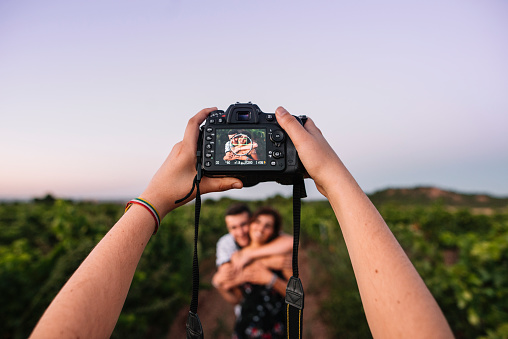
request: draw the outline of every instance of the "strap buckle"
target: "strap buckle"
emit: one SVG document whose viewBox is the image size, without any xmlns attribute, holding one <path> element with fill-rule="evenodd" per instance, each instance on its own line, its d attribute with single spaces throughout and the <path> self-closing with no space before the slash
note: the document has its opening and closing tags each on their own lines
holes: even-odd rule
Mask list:
<svg viewBox="0 0 508 339">
<path fill-rule="evenodd" d="M 204 337 L 203 329 L 199 318 L 198 315 L 190 311 L 187 320 L 186 327 L 187 333 L 186 338 L 189 339 L 203 339 Z"/>
<path fill-rule="evenodd" d="M 302 283 L 300 279 L 292 276 L 288 282 L 286 290 L 286 295 L 285 302 L 290 305 L 298 309 L 303 310 L 304 306 L 304 292 Z"/>
</svg>

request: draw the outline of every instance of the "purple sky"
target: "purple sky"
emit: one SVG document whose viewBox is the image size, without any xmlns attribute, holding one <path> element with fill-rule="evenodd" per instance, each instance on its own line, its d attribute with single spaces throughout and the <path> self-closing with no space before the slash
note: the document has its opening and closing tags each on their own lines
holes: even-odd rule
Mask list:
<svg viewBox="0 0 508 339">
<path fill-rule="evenodd" d="M 236 101 L 253 101 L 266 112 L 272 112 L 281 104 L 293 113 L 311 116 L 366 192 L 391 187 L 430 185 L 465 192 L 484 192 L 508 197 L 508 3 L 504 1 L 427 1 L 418 3 L 403 1 L 207 1 L 26 1 L 2 0 L 0 6 L 0 199 L 28 198 L 49 193 L 70 198 L 128 198 L 139 195 L 175 143 L 181 139 L 188 118 L 204 107 L 217 106 L 224 109 Z M 290 195 L 290 188 L 272 183 L 228 194 L 235 197 L 262 198 L 278 192 Z M 308 183 L 310 197 L 318 197 L 317 191 Z"/>
</svg>

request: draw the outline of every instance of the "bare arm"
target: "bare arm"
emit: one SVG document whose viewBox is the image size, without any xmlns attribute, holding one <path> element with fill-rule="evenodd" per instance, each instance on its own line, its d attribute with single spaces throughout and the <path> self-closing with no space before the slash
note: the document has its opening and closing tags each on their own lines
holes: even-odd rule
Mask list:
<svg viewBox="0 0 508 339">
<path fill-rule="evenodd" d="M 151 215 L 141 206 L 133 205 L 96 246 L 60 291 L 43 315 L 32 333 L 31 338 L 77 337 L 86 338 L 105 338 L 110 337 L 122 308 L 136 268 L 142 253 L 154 230 L 155 222 Z M 183 141 L 175 145 L 167 159 L 152 179 L 141 197 L 152 203 L 163 217 L 177 206 L 174 202 L 188 194 L 195 174 L 196 153 L 199 125 L 214 108 L 202 110 L 189 121 Z M 204 177 L 199 188 L 204 193 L 242 187 L 240 180 L 229 178 L 213 179 Z M 181 204 L 192 200 L 193 196 Z"/>
<path fill-rule="evenodd" d="M 266 257 L 290 253 L 293 248 L 293 237 L 283 233 L 275 239 L 264 245 L 258 248 L 245 248 L 241 250 L 234 253 L 231 259 L 232 264 L 236 270 L 240 270 L 242 268 L 247 264 L 256 259 Z"/>
<path fill-rule="evenodd" d="M 257 262 L 258 261 L 266 267 L 271 270 L 292 270 L 292 256 L 287 254 L 275 255 L 267 257 L 265 257 L 257 259 Z"/>
<path fill-rule="evenodd" d="M 314 180 L 317 188 L 329 200 L 339 222 L 349 253 L 370 329 L 375 338 L 454 338 L 445 318 L 438 305 L 416 270 L 376 209 L 322 135 L 310 118 L 303 128 L 284 108 L 280 107 L 276 111 L 277 120 L 290 136 L 308 173 Z M 327 162 L 319 161 L 327 158 Z"/>
</svg>

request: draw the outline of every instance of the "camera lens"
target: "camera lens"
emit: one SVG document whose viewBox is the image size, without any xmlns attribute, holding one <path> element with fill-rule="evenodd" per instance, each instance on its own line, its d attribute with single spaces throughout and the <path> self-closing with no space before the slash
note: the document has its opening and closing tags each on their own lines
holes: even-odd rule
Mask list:
<svg viewBox="0 0 508 339">
<path fill-rule="evenodd" d="M 238 121 L 249 121 L 250 119 L 250 111 L 238 111 L 237 114 Z"/>
</svg>

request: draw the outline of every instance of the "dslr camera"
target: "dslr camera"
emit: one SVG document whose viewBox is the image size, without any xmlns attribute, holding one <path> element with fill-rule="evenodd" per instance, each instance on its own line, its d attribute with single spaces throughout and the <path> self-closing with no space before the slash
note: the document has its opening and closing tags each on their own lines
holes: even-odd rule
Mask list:
<svg viewBox="0 0 508 339">
<path fill-rule="evenodd" d="M 200 131 L 200 137 L 198 143 L 198 161 L 197 168 L 204 176 L 213 177 L 232 177 L 239 178 L 243 183 L 245 187 L 253 186 L 260 182 L 275 181 L 284 185 L 291 185 L 303 177 L 305 170 L 289 137 L 276 121 L 275 113 L 263 113 L 258 106 L 249 102 L 232 104 L 226 111 L 218 110 L 210 113 Z M 306 116 L 295 117 L 304 125 Z"/>
</svg>

